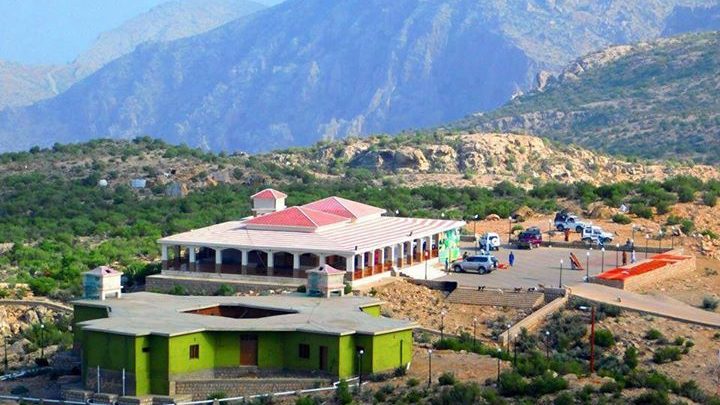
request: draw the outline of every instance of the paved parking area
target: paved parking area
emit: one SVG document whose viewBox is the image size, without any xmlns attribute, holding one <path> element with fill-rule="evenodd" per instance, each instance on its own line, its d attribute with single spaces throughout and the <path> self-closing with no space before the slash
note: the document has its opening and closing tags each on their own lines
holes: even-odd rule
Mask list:
<svg viewBox="0 0 720 405">
<path fill-rule="evenodd" d="M 507 270 L 498 270 L 489 274 L 481 275 L 474 273 L 451 273 L 437 280 L 458 281 L 461 286 L 477 287 L 482 285 L 497 288 L 536 287 L 540 284 L 547 286 L 557 287 L 560 281 L 560 260 L 563 260 L 562 282 L 565 286 L 583 282 L 586 272 L 584 271 L 570 270 L 570 253 L 574 252 L 585 267 L 587 258 L 585 249 L 575 249 L 542 247 L 531 250 L 513 250 L 515 257 L 515 266 Z M 589 267 L 591 276 L 601 273 L 603 259 L 600 251 L 594 250 L 590 251 Z M 615 267 L 616 259 L 615 251 L 604 253 L 604 268 L 608 270 Z M 492 252 L 502 263 L 508 263 L 509 251 L 504 245 L 499 252 Z M 471 247 L 464 248 L 472 255 L 477 251 Z M 645 257 L 638 254 L 638 259 Z M 618 260 L 623 260 L 619 256 Z"/>
</svg>

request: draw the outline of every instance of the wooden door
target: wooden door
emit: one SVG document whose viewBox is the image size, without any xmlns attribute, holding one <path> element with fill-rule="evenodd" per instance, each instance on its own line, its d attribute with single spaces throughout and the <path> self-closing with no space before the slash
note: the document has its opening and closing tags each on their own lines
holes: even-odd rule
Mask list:
<svg viewBox="0 0 720 405">
<path fill-rule="evenodd" d="M 328 369 L 328 350 L 327 346 L 320 346 L 319 349 L 319 369 L 323 371 L 327 371 Z"/>
<path fill-rule="evenodd" d="M 258 366 L 258 339 L 257 335 L 242 335 L 240 338 L 240 365 L 247 366 Z"/>
</svg>

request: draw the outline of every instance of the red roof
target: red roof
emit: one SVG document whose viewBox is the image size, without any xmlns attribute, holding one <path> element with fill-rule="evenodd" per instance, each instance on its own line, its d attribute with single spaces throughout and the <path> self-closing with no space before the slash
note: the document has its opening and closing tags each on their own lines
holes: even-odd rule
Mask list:
<svg viewBox="0 0 720 405">
<path fill-rule="evenodd" d="M 252 199 L 282 199 L 287 197 L 287 195 L 279 191 L 269 188 L 261 191 L 251 196 Z"/>
<path fill-rule="evenodd" d="M 114 275 L 118 274 L 122 274 L 121 272 L 117 271 L 110 267 L 106 266 L 99 266 L 94 269 L 87 272 L 87 273 L 103 277 L 106 276 Z"/>
<path fill-rule="evenodd" d="M 268 226 L 289 227 L 316 228 L 337 223 L 346 221 L 346 218 L 328 213 L 311 209 L 306 207 L 291 207 L 283 210 L 256 217 L 248 220 L 244 223 L 252 225 L 261 225 Z"/>
<path fill-rule="evenodd" d="M 690 259 L 690 256 L 686 256 L 667 254 L 660 254 L 652 257 L 648 260 L 645 260 L 628 266 L 615 268 L 607 271 L 598 275 L 598 278 L 608 280 L 622 280 L 642 274 L 650 272 L 679 261 Z"/>
<path fill-rule="evenodd" d="M 347 273 L 345 271 L 339 270 L 327 264 L 323 266 L 318 270 L 326 272 L 328 274 L 343 274 Z"/>
<path fill-rule="evenodd" d="M 371 215 L 380 214 L 385 213 L 384 209 L 346 199 L 339 197 L 333 196 L 310 203 L 303 206 L 304 207 L 348 218 L 355 219 Z"/>
</svg>

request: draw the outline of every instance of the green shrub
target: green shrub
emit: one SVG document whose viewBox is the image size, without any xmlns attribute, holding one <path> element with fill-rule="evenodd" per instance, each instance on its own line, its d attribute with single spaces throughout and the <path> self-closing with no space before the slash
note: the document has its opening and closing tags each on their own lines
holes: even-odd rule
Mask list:
<svg viewBox="0 0 720 405">
<path fill-rule="evenodd" d="M 703 193 L 703 203 L 709 207 L 713 207 L 717 205 L 717 202 L 718 196 L 717 192 L 711 191 Z"/>
<path fill-rule="evenodd" d="M 618 393 L 622 391 L 622 388 L 620 384 L 619 384 L 615 381 L 609 381 L 601 385 L 600 390 L 601 393 Z"/>
<path fill-rule="evenodd" d="M 209 400 L 222 399 L 227 398 L 227 394 L 226 393 L 221 391 L 216 391 L 218 392 L 213 392 L 208 394 L 206 399 Z"/>
<path fill-rule="evenodd" d="M 653 356 L 653 362 L 660 364 L 681 360 L 682 355 L 681 349 L 674 347 L 661 347 L 656 350 Z"/>
<path fill-rule="evenodd" d="M 184 296 L 189 295 L 188 289 L 181 285 L 175 284 L 168 292 L 168 294 L 173 295 L 177 295 Z"/>
<path fill-rule="evenodd" d="M 544 395 L 558 392 L 567 388 L 568 384 L 566 380 L 559 376 L 554 376 L 553 373 L 549 371 L 533 379 L 527 388 L 527 394 L 538 397 Z"/>
<path fill-rule="evenodd" d="M 295 405 L 320 405 L 321 403 L 320 399 L 316 398 L 317 397 L 306 396 L 302 396 L 298 398 L 297 398 L 295 402 Z"/>
<path fill-rule="evenodd" d="M 417 378 L 412 377 L 407 380 L 406 385 L 409 387 L 413 387 L 418 386 L 420 382 Z"/>
<path fill-rule="evenodd" d="M 344 294 L 347 295 L 351 294 L 352 292 L 352 286 L 349 284 L 345 284 L 344 290 Z"/>
<path fill-rule="evenodd" d="M 498 382 L 498 390 L 500 394 L 507 397 L 522 396 L 527 392 L 528 384 L 520 374 L 514 371 L 507 371 L 500 374 L 500 378 Z"/>
<path fill-rule="evenodd" d="M 698 385 L 694 380 L 690 380 L 680 385 L 677 393 L 682 396 L 691 400 L 697 403 L 704 403 L 708 401 L 708 396 Z"/>
<path fill-rule="evenodd" d="M 709 311 L 715 311 L 718 307 L 720 304 L 720 299 L 710 296 L 705 296 L 703 299 L 702 304 L 702 308 Z"/>
<path fill-rule="evenodd" d="M 594 340 L 595 344 L 601 347 L 606 348 L 612 347 L 615 343 L 615 339 L 611 331 L 606 329 L 600 329 L 595 332 Z"/>
<path fill-rule="evenodd" d="M 682 218 L 676 215 L 671 215 L 667 217 L 666 225 L 670 226 L 679 225 L 682 220 Z"/>
<path fill-rule="evenodd" d="M 676 346 L 683 346 L 685 342 L 685 340 L 683 337 L 679 336 L 674 339 L 673 344 Z"/>
<path fill-rule="evenodd" d="M 421 400 L 424 396 L 422 392 L 416 389 L 412 389 L 407 392 L 407 393 L 404 398 L 406 402 L 411 403 L 417 403 L 421 401 Z"/>
<path fill-rule="evenodd" d="M 658 391 L 655 390 L 651 391 L 647 391 L 637 397 L 632 402 L 637 405 L 669 405 L 670 401 L 668 397 L 668 393 L 665 391 Z"/>
<path fill-rule="evenodd" d="M 454 385 L 457 381 L 453 373 L 449 372 L 445 372 L 440 375 L 438 379 L 438 383 L 441 385 Z"/>
<path fill-rule="evenodd" d="M 15 385 L 10 391 L 11 394 L 17 396 L 23 396 L 29 393 L 29 389 L 26 386 L 22 385 Z"/>
<path fill-rule="evenodd" d="M 631 218 L 626 215 L 618 213 L 618 214 L 613 215 L 612 220 L 615 224 L 616 223 L 624 225 L 630 224 L 632 222 Z"/>
<path fill-rule="evenodd" d="M 231 296 L 235 295 L 236 291 L 235 288 L 227 284 L 221 284 L 218 289 L 215 293 L 216 296 Z"/>
<path fill-rule="evenodd" d="M 335 395 L 336 399 L 340 404 L 345 405 L 349 404 L 353 402 L 353 397 L 352 393 L 349 388 L 347 381 L 343 379 L 338 383 L 337 388 Z"/>
<path fill-rule="evenodd" d="M 302 284 L 298 286 L 296 291 L 299 293 L 306 293 L 307 291 L 306 285 Z"/>
<path fill-rule="evenodd" d="M 571 394 L 567 392 L 563 392 L 554 399 L 553 404 L 556 405 L 572 405 L 576 402 L 574 398 Z"/>
<path fill-rule="evenodd" d="M 637 349 L 633 346 L 629 346 L 625 351 L 623 358 L 624 363 L 630 370 L 634 369 L 638 366 L 639 362 L 638 353 Z"/>
<path fill-rule="evenodd" d="M 653 217 L 653 212 L 651 208 L 646 205 L 642 204 L 634 204 L 631 208 L 631 212 L 641 218 L 650 219 L 654 218 Z"/>
<path fill-rule="evenodd" d="M 695 225 L 693 221 L 689 219 L 683 219 L 680 224 L 681 229 L 684 234 L 690 234 L 695 229 Z"/>
<path fill-rule="evenodd" d="M 651 329 L 647 331 L 645 335 L 645 339 L 650 340 L 657 340 L 663 337 L 663 335 L 659 330 L 655 329 Z"/>
<path fill-rule="evenodd" d="M 485 401 L 488 405 L 506 405 L 507 401 L 499 395 L 495 389 L 486 389 L 481 392 L 481 396 Z"/>
<path fill-rule="evenodd" d="M 481 394 L 480 386 L 476 383 L 457 383 L 450 388 L 445 390 L 442 390 L 436 399 L 432 403 L 436 405 L 472 405 L 477 404 Z"/>
<path fill-rule="evenodd" d="M 396 377 L 401 377 L 406 375 L 407 373 L 407 368 L 404 366 L 400 366 L 394 369 L 393 376 Z"/>
</svg>

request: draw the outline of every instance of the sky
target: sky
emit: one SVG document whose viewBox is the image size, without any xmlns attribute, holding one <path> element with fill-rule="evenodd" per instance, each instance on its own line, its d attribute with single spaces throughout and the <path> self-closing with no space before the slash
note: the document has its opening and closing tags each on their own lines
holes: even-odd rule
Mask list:
<svg viewBox="0 0 720 405">
<path fill-rule="evenodd" d="M 0 0 L 0 59 L 25 64 L 60 64 L 71 62 L 93 42 L 99 34 L 117 27 L 125 21 L 169 0 Z M 278 3 L 284 0 L 260 0 L 259 2 L 270 5 Z"/>
</svg>

